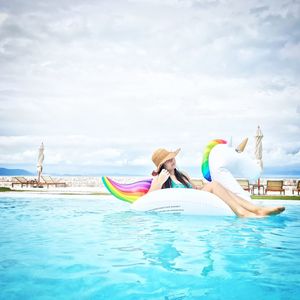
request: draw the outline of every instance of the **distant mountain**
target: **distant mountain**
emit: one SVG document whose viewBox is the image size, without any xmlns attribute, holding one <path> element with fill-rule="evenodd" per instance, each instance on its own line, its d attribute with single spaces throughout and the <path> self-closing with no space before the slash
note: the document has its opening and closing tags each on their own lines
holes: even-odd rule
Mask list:
<svg viewBox="0 0 300 300">
<path fill-rule="evenodd" d="M 14 169 L 0 168 L 0 176 L 29 176 L 34 174 L 26 170 L 22 169 Z"/>
<path fill-rule="evenodd" d="M 291 166 L 285 167 L 287 166 L 268 167 L 264 168 L 262 175 L 263 177 L 274 176 L 278 176 L 285 177 L 283 176 L 296 177 L 300 177 L 300 166 L 298 165 L 295 165 Z"/>
</svg>

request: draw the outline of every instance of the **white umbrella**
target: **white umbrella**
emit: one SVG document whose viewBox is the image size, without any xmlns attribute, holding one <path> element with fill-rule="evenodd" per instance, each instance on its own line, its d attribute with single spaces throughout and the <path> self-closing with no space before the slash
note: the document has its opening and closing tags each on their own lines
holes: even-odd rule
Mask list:
<svg viewBox="0 0 300 300">
<path fill-rule="evenodd" d="M 232 147 L 233 141 L 232 140 L 232 136 L 230 136 L 230 139 L 228 145 L 230 147 Z"/>
<path fill-rule="evenodd" d="M 256 158 L 259 162 L 261 169 L 263 169 L 262 152 L 262 142 L 263 136 L 262 132 L 260 128 L 260 126 L 259 125 L 256 132 L 255 141 L 255 156 Z"/>
<path fill-rule="evenodd" d="M 37 168 L 38 182 L 40 182 L 40 178 L 42 173 L 43 168 L 44 154 L 44 145 L 42 142 L 41 145 L 39 149 L 38 159 Z"/>
<path fill-rule="evenodd" d="M 255 155 L 256 159 L 258 162 L 261 168 L 261 170 L 263 169 L 262 152 L 262 142 L 263 136 L 262 132 L 260 128 L 260 126 L 259 125 L 256 132 L 255 141 Z M 258 185 L 260 185 L 260 179 L 258 179 Z"/>
</svg>

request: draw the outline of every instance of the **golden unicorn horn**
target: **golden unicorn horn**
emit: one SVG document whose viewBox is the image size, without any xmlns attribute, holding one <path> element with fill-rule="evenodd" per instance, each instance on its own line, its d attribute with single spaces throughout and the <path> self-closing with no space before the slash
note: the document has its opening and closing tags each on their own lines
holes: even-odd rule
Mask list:
<svg viewBox="0 0 300 300">
<path fill-rule="evenodd" d="M 235 150 L 239 153 L 243 152 L 247 144 L 248 140 L 248 138 L 245 138 L 236 148 Z"/>
</svg>

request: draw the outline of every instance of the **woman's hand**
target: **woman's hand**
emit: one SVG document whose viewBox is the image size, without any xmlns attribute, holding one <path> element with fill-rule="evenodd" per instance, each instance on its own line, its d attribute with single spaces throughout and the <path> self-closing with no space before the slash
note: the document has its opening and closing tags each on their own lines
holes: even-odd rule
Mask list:
<svg viewBox="0 0 300 300">
<path fill-rule="evenodd" d="M 163 169 L 160 173 L 157 178 L 158 183 L 162 186 L 167 180 L 170 176 L 170 173 L 165 169 Z"/>
<path fill-rule="evenodd" d="M 165 169 L 164 169 L 156 176 L 155 176 L 153 180 L 150 188 L 148 192 L 155 191 L 155 190 L 159 190 L 163 187 L 162 186 L 167 180 L 170 176 L 170 173 Z"/>
</svg>

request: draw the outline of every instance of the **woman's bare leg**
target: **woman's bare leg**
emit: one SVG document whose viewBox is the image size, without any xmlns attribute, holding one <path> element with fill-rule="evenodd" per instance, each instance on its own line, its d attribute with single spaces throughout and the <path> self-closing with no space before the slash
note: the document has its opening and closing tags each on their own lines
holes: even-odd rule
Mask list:
<svg viewBox="0 0 300 300">
<path fill-rule="evenodd" d="M 284 211 L 285 209 L 286 208 L 281 206 L 275 207 L 261 207 L 257 206 L 246 200 L 242 198 L 228 190 L 232 197 L 234 197 L 237 202 L 243 207 L 248 210 L 256 214 L 261 215 L 267 215 L 278 214 Z"/>
<path fill-rule="evenodd" d="M 212 183 L 205 184 L 202 190 L 210 192 L 216 195 L 224 201 L 232 210 L 237 216 L 242 217 L 258 217 L 260 216 L 248 210 L 238 203 L 235 198 L 231 195 L 227 189 L 226 189 L 220 184 L 216 182 L 210 182 Z"/>
</svg>

